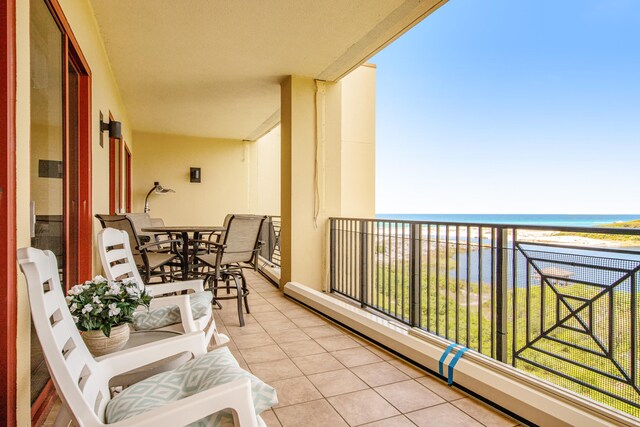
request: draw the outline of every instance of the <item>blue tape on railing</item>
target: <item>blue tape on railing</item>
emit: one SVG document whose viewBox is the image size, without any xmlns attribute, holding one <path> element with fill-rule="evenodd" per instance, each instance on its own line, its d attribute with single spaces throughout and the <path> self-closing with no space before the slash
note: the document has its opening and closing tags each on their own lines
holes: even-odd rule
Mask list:
<svg viewBox="0 0 640 427">
<path fill-rule="evenodd" d="M 469 350 L 468 348 L 464 347 L 460 349 L 459 349 L 452 360 L 448 367 L 448 380 L 447 378 L 448 385 L 453 385 L 454 368 L 457 363 L 464 353 Z"/>
<path fill-rule="evenodd" d="M 448 346 L 441 357 L 439 361 L 439 374 L 444 377 L 444 367 L 443 369 L 444 362 L 449 354 L 454 348 L 458 346 L 458 344 L 453 343 Z"/>
</svg>

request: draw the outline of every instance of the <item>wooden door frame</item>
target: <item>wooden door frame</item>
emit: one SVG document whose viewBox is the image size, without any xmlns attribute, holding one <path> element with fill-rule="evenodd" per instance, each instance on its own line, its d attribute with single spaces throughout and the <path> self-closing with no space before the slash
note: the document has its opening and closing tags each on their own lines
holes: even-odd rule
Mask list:
<svg viewBox="0 0 640 427">
<path fill-rule="evenodd" d="M 131 181 L 132 171 L 132 167 L 131 163 L 132 159 L 132 154 L 126 142 L 127 141 L 123 141 L 124 148 L 125 172 L 126 177 L 125 198 L 125 212 L 131 212 L 132 202 L 132 185 Z"/>
<path fill-rule="evenodd" d="M 121 169 L 122 161 L 122 141 L 119 139 L 110 137 L 109 140 L 109 214 L 119 214 L 116 208 L 121 208 L 122 198 L 121 187 L 122 189 L 122 167 Z M 116 175 L 118 175 L 118 188 L 116 188 Z M 109 119 L 114 120 L 110 112 L 109 114 Z M 116 164 L 116 159 L 119 161 Z M 115 199 L 117 195 L 118 200 Z"/>
<path fill-rule="evenodd" d="M 68 120 L 67 77 L 67 65 L 71 60 L 78 71 L 78 151 L 77 155 L 78 167 L 77 175 L 78 183 L 77 265 L 75 265 L 78 281 L 83 281 L 91 278 L 93 265 L 92 249 L 93 224 L 92 211 L 92 101 L 91 97 L 92 85 L 91 71 L 87 61 L 82 52 L 79 44 L 57 0 L 43 0 L 49 9 L 63 36 L 63 76 L 64 80 L 63 107 L 65 112 L 64 117 L 64 144 L 68 146 L 68 133 L 67 124 Z M 44 388 L 40 395 L 31 407 L 31 417 L 32 425 L 41 425 L 56 393 L 51 380 Z M 69 194 L 65 187 L 65 205 L 69 206 Z M 68 239 L 69 233 L 68 228 L 65 224 L 65 238 Z M 13 252 L 15 258 L 16 250 L 15 246 Z"/>
<path fill-rule="evenodd" d="M 0 98 L 0 139 L 7 142 L 0 144 L 0 234 L 4 236 L 0 241 L 0 262 L 3 266 L 0 273 L 0 346 L 5 347 L 0 353 L 0 413 L 0 424 L 12 427 L 17 426 L 17 356 L 16 352 L 17 338 L 17 264 L 16 215 L 16 83 L 16 0 L 1 0 L 0 5 L 0 28 L 5 28 L 0 33 Z"/>
</svg>

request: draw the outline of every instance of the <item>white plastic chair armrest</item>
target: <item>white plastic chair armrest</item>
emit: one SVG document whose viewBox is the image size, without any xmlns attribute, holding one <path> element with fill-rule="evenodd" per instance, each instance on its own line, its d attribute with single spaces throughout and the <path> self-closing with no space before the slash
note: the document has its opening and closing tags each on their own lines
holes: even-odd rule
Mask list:
<svg viewBox="0 0 640 427">
<path fill-rule="evenodd" d="M 190 303 L 190 299 L 188 295 L 178 295 L 174 296 L 170 296 L 155 298 L 151 299 L 150 310 L 159 307 L 173 305 L 178 306 L 180 313 L 183 328 L 186 333 L 193 332 L 200 330 L 196 327 Z"/>
<path fill-rule="evenodd" d="M 155 284 L 146 286 L 147 290 L 152 292 L 153 295 L 159 296 L 163 294 L 177 292 L 187 290 L 192 290 L 196 292 L 200 292 L 204 291 L 203 279 L 192 280 Z"/>
<path fill-rule="evenodd" d="M 203 331 L 185 334 L 146 344 L 129 349 L 120 351 L 102 356 L 95 359 L 104 370 L 107 378 L 112 378 L 112 377 L 183 352 L 190 352 L 196 357 L 206 353 L 207 349 L 207 345 Z"/>
<path fill-rule="evenodd" d="M 251 395 L 250 380 L 246 377 L 210 389 L 151 410 L 113 424 L 109 424 L 110 427 L 132 426 L 147 427 L 156 427 L 160 425 L 187 425 L 218 411 L 230 408 L 234 411 L 234 425 L 244 427 L 259 427 Z"/>
</svg>

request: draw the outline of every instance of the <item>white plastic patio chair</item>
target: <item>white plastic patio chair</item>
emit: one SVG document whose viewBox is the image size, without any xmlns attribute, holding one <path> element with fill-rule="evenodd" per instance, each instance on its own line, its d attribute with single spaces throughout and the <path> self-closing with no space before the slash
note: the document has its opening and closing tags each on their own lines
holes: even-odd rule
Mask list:
<svg viewBox="0 0 640 427">
<path fill-rule="evenodd" d="M 26 278 L 33 322 L 51 377 L 65 409 L 77 426 L 150 426 L 181 426 L 189 424 L 225 409 L 231 409 L 234 425 L 255 427 L 265 424 L 256 414 L 254 402 L 256 383 L 271 388 L 239 368 L 226 347 L 207 354 L 204 332 L 195 332 L 125 350 L 94 359 L 86 347 L 68 309 L 60 283 L 55 255 L 51 252 L 32 248 L 18 249 L 18 261 Z M 187 393 L 188 397 L 177 400 L 171 400 L 184 394 L 178 394 L 165 400 L 158 406 L 145 409 L 145 398 L 129 400 L 126 407 L 138 411 L 136 415 L 108 424 L 106 420 L 110 403 L 116 403 L 128 390 L 135 391 L 136 384 L 112 398 L 108 384 L 109 380 L 115 376 L 182 352 L 190 352 L 195 358 L 177 370 L 159 374 L 140 383 L 142 389 L 149 392 L 148 382 L 160 381 L 159 387 L 151 391 L 147 399 L 167 398 L 167 388 L 184 385 L 161 381 L 184 367 L 191 376 L 197 374 L 198 370 L 188 371 L 189 364 L 199 361 L 209 361 L 212 355 L 221 354 L 237 366 L 231 368 L 244 373 L 243 377 L 234 376 L 220 379 L 227 384 L 216 385 L 204 391 Z M 272 388 L 272 396 L 267 405 L 273 405 L 277 400 Z M 58 418 L 56 424 L 65 421 Z M 120 402 L 116 407 L 123 408 Z"/>
<path fill-rule="evenodd" d="M 205 335 L 208 343 L 213 336 L 215 345 L 221 345 L 230 341 L 227 336 L 218 332 L 215 321 L 212 317 L 212 310 L 210 292 L 203 289 L 203 280 L 193 280 L 154 284 L 145 286 L 139 273 L 131 250 L 129 237 L 126 231 L 109 228 L 104 228 L 98 234 L 98 248 L 103 267 L 108 280 L 122 280 L 126 278 L 134 278 L 140 287 L 144 287 L 154 296 L 149 311 L 143 310 L 134 314 L 135 319 L 134 328 L 140 330 L 164 330 L 182 332 L 204 331 L 210 323 Z M 182 291 L 194 291 L 186 295 L 161 296 Z M 197 309 L 199 316 L 195 319 L 193 307 Z"/>
</svg>

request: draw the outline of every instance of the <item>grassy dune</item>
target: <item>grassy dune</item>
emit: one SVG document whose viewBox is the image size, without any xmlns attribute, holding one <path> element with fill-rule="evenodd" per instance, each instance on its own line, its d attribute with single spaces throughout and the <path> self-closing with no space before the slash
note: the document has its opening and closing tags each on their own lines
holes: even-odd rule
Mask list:
<svg viewBox="0 0 640 427">
<path fill-rule="evenodd" d="M 640 245 L 640 235 L 629 235 L 611 234 L 587 233 L 559 232 L 558 235 L 571 236 L 577 236 L 595 239 L 613 241 L 623 242 L 627 244 L 636 244 Z M 598 226 L 604 228 L 615 228 L 636 229 L 640 229 L 640 219 L 631 221 L 605 224 Z"/>
</svg>

